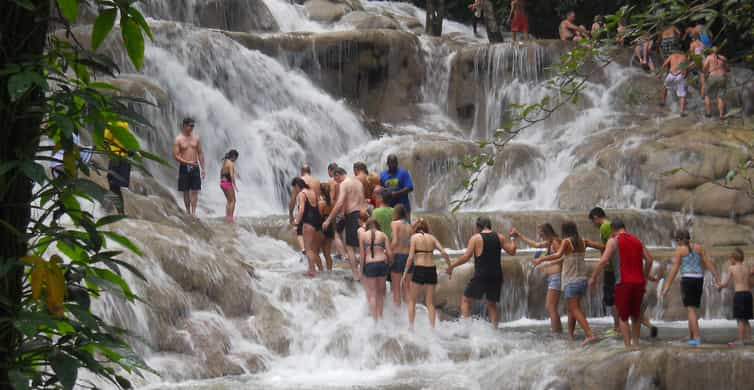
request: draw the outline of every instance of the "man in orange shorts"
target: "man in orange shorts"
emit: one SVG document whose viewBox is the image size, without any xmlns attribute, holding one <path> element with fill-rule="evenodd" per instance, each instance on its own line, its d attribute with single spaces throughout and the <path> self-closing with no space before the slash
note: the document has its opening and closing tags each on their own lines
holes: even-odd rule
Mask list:
<svg viewBox="0 0 754 390">
<path fill-rule="evenodd" d="M 526 14 L 525 8 L 525 4 L 523 0 L 511 0 L 511 12 L 509 16 L 509 20 L 511 23 L 511 29 L 512 33 L 513 41 L 516 42 L 518 33 L 523 33 L 525 41 L 529 39 L 528 34 L 528 18 Z"/>
</svg>

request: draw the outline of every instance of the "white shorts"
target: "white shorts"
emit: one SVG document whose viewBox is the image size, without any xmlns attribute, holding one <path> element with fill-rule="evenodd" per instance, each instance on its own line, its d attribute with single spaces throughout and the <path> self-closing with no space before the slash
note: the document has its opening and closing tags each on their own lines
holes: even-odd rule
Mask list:
<svg viewBox="0 0 754 390">
<path fill-rule="evenodd" d="M 684 75 L 682 73 L 678 74 L 668 73 L 667 77 L 665 78 L 664 85 L 668 90 L 675 90 L 677 97 L 686 97 L 686 84 Z"/>
</svg>

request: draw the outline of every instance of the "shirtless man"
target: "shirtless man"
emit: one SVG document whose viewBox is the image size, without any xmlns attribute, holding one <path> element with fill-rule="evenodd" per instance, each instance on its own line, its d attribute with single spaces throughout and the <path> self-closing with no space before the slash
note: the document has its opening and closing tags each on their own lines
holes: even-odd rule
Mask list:
<svg viewBox="0 0 754 390">
<path fill-rule="evenodd" d="M 300 171 L 300 176 L 304 181 L 315 193 L 317 200 L 321 194 L 320 181 L 311 176 L 311 167 L 307 164 L 303 164 Z M 299 190 L 295 187 L 291 187 L 291 197 L 289 203 L 289 222 L 292 226 L 294 221 L 293 212 L 295 208 Z M 303 224 L 301 223 L 296 226 L 296 238 L 304 258 L 306 258 L 303 235 Z"/>
<path fill-rule="evenodd" d="M 364 189 L 364 194 L 365 198 L 369 204 L 373 206 L 371 202 L 372 193 L 371 188 L 368 182 L 368 170 L 366 164 L 363 162 L 359 161 L 353 164 L 353 171 L 355 178 L 359 180 L 362 184 Z"/>
<path fill-rule="evenodd" d="M 661 53 L 665 59 L 666 58 L 676 51 L 680 50 L 679 41 L 681 34 L 680 30 L 674 25 L 672 25 L 667 27 L 662 31 L 660 39 L 660 45 Z"/>
<path fill-rule="evenodd" d="M 566 15 L 566 19 L 560 22 L 559 29 L 560 40 L 570 40 L 577 41 L 581 39 L 581 36 L 588 36 L 588 31 L 584 28 L 574 23 L 576 18 L 575 11 L 571 10 Z"/>
<path fill-rule="evenodd" d="M 359 247 L 358 231 L 359 227 L 359 215 L 366 207 L 364 196 L 364 189 L 362 183 L 354 177 L 349 177 L 346 171 L 341 166 L 334 169 L 334 178 L 338 185 L 338 196 L 334 206 L 330 214 L 323 224 L 323 229 L 326 230 L 333 221 L 336 215 L 345 214 L 345 240 L 347 256 L 354 278 L 358 280 L 360 278 L 356 268 L 356 258 L 355 254 Z"/>
<path fill-rule="evenodd" d="M 686 116 L 685 110 L 686 106 L 686 78 L 688 70 L 693 66 L 689 61 L 688 57 L 685 53 L 679 52 L 675 52 L 668 57 L 663 64 L 661 69 L 669 69 L 669 72 L 665 78 L 660 105 L 664 107 L 668 89 L 674 89 L 680 101 L 680 112 L 681 116 Z"/>
<path fill-rule="evenodd" d="M 205 159 L 200 140 L 193 132 L 195 124 L 194 119 L 188 117 L 183 120 L 181 133 L 176 137 L 173 147 L 173 157 L 179 164 L 178 191 L 183 193 L 185 207 L 187 212 L 192 216 L 196 216 L 196 209 L 198 201 L 198 193 L 201 189 L 201 182 L 206 176 L 205 163 Z"/>
<path fill-rule="evenodd" d="M 711 117 L 711 99 L 716 98 L 720 121 L 725 118 L 725 104 L 724 99 L 726 91 L 727 78 L 727 74 L 730 70 L 727 61 L 726 57 L 718 54 L 718 47 L 713 47 L 711 52 L 705 59 L 703 63 L 703 73 L 708 76 L 704 93 L 705 113 L 706 117 Z"/>
<path fill-rule="evenodd" d="M 341 261 L 345 254 L 345 248 L 341 237 L 345 226 L 343 218 L 336 214 L 335 227 L 335 235 L 333 241 L 336 251 L 335 260 Z M 338 166 L 335 162 L 328 164 L 328 174 L 329 178 L 328 185 L 330 192 L 329 194 L 332 206 L 337 202 L 339 193 L 339 186 L 337 182 L 334 178 L 334 173 Z"/>
</svg>

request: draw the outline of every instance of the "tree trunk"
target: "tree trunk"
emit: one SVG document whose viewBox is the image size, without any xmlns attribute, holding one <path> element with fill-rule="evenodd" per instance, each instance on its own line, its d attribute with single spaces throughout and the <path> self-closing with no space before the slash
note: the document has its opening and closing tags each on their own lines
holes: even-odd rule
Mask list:
<svg viewBox="0 0 754 390">
<path fill-rule="evenodd" d="M 36 10 L 30 11 L 20 7 L 14 1 L 0 1 L 0 67 L 34 60 L 43 54 L 48 30 L 50 4 L 50 0 L 32 0 Z M 38 91 L 16 102 L 11 102 L 8 92 L 9 75 L 0 75 L 0 164 L 13 160 L 28 159 L 35 155 L 38 147 L 41 117 L 37 115 L 19 115 L 23 108 L 42 103 L 44 95 Z M 17 262 L 27 251 L 26 239 L 19 236 L 4 225 L 0 225 L 0 301 L 8 304 L 0 303 L 0 317 L 13 318 L 19 309 L 22 291 L 22 267 L 7 268 L 6 265 Z M 0 176 L 0 219 L 19 232 L 25 232 L 30 219 L 30 203 L 32 195 L 32 181 L 14 169 Z M 20 335 L 5 322 L 0 327 L 0 389 L 12 389 L 8 376 L 8 369 L 13 363 L 20 340 Z"/>
<path fill-rule="evenodd" d="M 442 35 L 442 27 L 445 14 L 445 0 L 427 0 L 426 5 L 426 33 L 432 36 L 436 36 L 438 37 Z"/>
<path fill-rule="evenodd" d="M 496 11 L 492 0 L 482 0 L 483 17 L 484 17 L 487 34 L 489 42 L 496 43 L 503 42 L 503 38 L 500 24 L 498 23 Z"/>
</svg>

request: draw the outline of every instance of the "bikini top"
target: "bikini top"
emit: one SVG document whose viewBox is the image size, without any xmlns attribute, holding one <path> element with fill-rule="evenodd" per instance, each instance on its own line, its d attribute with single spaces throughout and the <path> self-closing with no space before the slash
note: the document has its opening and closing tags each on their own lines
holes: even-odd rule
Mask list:
<svg viewBox="0 0 754 390">
<path fill-rule="evenodd" d="M 430 250 L 425 250 L 415 249 L 415 253 L 419 254 L 420 253 L 426 253 L 430 254 L 434 253 L 434 248 Z M 424 232 L 418 232 L 419 234 L 424 235 Z"/>
</svg>

